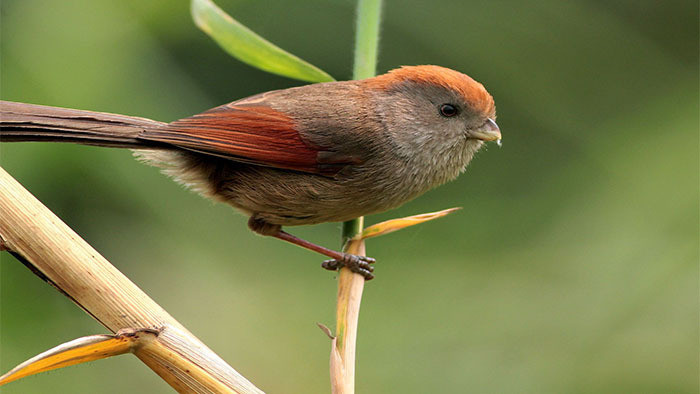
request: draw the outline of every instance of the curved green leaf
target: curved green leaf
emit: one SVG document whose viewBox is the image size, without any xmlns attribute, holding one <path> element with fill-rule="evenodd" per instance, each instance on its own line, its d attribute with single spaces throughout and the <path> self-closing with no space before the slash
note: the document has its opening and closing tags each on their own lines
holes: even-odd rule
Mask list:
<svg viewBox="0 0 700 394">
<path fill-rule="evenodd" d="M 300 80 L 311 82 L 323 82 L 334 81 L 334 78 L 322 70 L 276 46 L 237 21 L 218 7 L 210 0 L 191 0 L 191 12 L 196 25 L 211 37 L 229 54 L 243 62 L 268 72 Z"/>
</svg>

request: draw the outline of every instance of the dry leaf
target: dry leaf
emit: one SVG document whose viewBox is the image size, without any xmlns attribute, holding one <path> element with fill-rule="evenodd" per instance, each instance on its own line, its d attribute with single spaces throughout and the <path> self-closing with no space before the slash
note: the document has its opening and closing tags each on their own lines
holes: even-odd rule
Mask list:
<svg viewBox="0 0 700 394">
<path fill-rule="evenodd" d="M 156 336 L 156 331 L 148 330 L 123 330 L 115 335 L 97 335 L 82 337 L 57 346 L 26 361 L 0 377 L 0 386 L 15 380 L 42 372 L 123 354 L 131 351 L 133 347 L 141 341 L 144 336 Z"/>
<path fill-rule="evenodd" d="M 396 219 L 385 221 L 365 228 L 355 239 L 365 239 L 387 234 L 401 229 L 442 217 L 462 208 L 457 207 L 443 210 L 436 212 L 422 214 Z"/>
</svg>

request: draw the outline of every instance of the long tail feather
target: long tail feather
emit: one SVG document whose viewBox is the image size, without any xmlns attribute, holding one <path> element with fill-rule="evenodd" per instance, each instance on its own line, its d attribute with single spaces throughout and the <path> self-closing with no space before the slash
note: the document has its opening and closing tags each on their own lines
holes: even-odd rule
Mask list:
<svg viewBox="0 0 700 394">
<path fill-rule="evenodd" d="M 0 101 L 0 142 L 40 141 L 68 142 L 91 145 L 126 148 L 167 148 L 167 144 L 139 139 L 138 134 L 146 130 L 155 130 L 164 126 L 164 123 L 144 118 L 113 114 L 4 101 Z"/>
</svg>

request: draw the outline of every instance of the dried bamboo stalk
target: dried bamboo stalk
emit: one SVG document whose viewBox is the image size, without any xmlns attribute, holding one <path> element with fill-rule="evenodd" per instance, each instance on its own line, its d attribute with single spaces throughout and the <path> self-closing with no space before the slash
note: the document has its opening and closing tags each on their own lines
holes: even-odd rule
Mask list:
<svg viewBox="0 0 700 394">
<path fill-rule="evenodd" d="M 344 266 L 339 273 L 336 318 L 336 335 L 332 342 L 330 361 L 331 388 L 333 394 L 354 394 L 355 378 L 355 358 L 360 306 L 365 280 L 363 276 L 352 272 Z M 348 254 L 365 255 L 365 246 L 363 240 L 350 240 L 345 250 Z"/>
<path fill-rule="evenodd" d="M 179 392 L 190 393 L 216 393 L 220 392 L 257 393 L 262 392 L 231 367 L 185 328 L 120 272 L 0 167 L 0 236 L 3 242 L 3 247 L 26 261 L 34 272 L 49 282 L 112 332 L 116 332 L 122 329 L 153 329 L 159 332 L 153 342 L 134 350 L 134 354 Z"/>
</svg>

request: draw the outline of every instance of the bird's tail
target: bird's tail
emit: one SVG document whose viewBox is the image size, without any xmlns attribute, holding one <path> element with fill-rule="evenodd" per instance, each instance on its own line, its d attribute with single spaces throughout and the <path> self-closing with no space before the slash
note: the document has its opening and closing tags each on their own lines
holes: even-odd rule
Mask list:
<svg viewBox="0 0 700 394">
<path fill-rule="evenodd" d="M 0 101 L 0 142 L 40 141 L 69 142 L 90 145 L 138 149 L 148 148 L 153 149 L 168 147 L 165 144 L 138 139 L 138 135 L 143 131 L 157 129 L 167 124 L 158 121 L 137 117 L 38 105 L 4 101 Z"/>
</svg>

